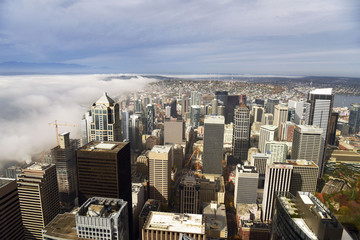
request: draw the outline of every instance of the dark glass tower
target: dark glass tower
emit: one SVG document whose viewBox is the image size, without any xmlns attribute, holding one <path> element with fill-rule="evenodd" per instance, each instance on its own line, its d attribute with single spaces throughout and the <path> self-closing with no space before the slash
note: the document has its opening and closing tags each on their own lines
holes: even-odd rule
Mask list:
<svg viewBox="0 0 360 240">
<path fill-rule="evenodd" d="M 78 182 L 79 205 L 83 204 L 88 199 L 95 196 L 100 197 L 123 199 L 128 202 L 129 227 L 130 239 L 132 239 L 132 198 L 131 175 L 130 150 L 130 144 L 121 142 L 92 142 L 82 147 L 76 152 L 77 158 Z"/>
</svg>

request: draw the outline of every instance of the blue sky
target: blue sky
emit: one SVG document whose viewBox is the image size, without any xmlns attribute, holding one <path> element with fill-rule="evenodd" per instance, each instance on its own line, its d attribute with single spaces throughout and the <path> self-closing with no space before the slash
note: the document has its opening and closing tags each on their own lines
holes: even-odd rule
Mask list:
<svg viewBox="0 0 360 240">
<path fill-rule="evenodd" d="M 219 1 L 205 0 L 192 1 L 188 0 L 152 0 L 108 0 L 104 1 L 92 0 L 1 0 L 0 5 L 0 62 L 16 61 L 34 63 L 60 63 L 85 65 L 100 72 L 173 73 L 229 73 L 254 74 L 317 75 L 351 76 L 360 77 L 360 0 L 354 0 L 223 0 Z"/>
</svg>

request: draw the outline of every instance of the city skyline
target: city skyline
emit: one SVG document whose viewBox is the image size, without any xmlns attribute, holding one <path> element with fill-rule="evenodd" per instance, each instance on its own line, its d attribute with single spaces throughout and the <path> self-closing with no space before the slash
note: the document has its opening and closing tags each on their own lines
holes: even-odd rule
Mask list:
<svg viewBox="0 0 360 240">
<path fill-rule="evenodd" d="M 300 75 L 304 76 L 315 75 L 360 77 L 360 72 L 358 68 L 360 48 L 357 29 L 360 25 L 359 13 L 360 5 L 356 0 L 343 1 L 339 0 L 299 1 L 288 2 L 279 0 L 269 2 L 262 0 L 252 2 L 232 1 L 218 2 L 196 1 L 149 2 L 143 1 L 109 1 L 105 4 L 97 1 L 43 1 L 35 3 L 19 1 L 3 1 L 0 5 L 0 73 L 28 72 L 49 73 L 110 73 L 119 72 L 142 73 L 214 73 Z"/>
</svg>

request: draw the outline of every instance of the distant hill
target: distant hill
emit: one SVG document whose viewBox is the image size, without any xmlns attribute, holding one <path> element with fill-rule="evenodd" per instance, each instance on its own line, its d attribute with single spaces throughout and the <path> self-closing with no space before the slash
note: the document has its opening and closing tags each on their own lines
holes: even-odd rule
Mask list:
<svg viewBox="0 0 360 240">
<path fill-rule="evenodd" d="M 9 62 L 4 62 L 0 63 L 0 74 L 5 75 L 29 74 L 53 74 L 74 73 L 72 74 L 81 73 L 90 73 L 101 72 L 101 69 L 96 69 L 88 66 L 76 64 L 54 63 L 37 63 L 21 62 L 11 61 Z"/>
</svg>

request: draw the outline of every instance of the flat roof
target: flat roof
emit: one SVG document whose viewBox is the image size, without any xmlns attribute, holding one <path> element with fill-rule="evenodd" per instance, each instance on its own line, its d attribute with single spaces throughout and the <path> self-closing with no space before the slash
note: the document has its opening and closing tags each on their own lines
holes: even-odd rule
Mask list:
<svg viewBox="0 0 360 240">
<path fill-rule="evenodd" d="M 316 89 L 310 92 L 310 94 L 316 94 L 327 95 L 331 95 L 332 93 L 332 88 L 319 88 L 321 89 Z"/>
<path fill-rule="evenodd" d="M 299 195 L 303 202 L 308 205 L 313 205 L 314 204 L 312 200 L 306 195 Z"/>
<path fill-rule="evenodd" d="M 43 232 L 45 236 L 60 238 L 65 239 L 83 240 L 86 238 L 79 238 L 77 235 L 76 224 L 75 219 L 75 215 L 70 213 L 65 213 L 63 214 L 59 214 L 44 228 Z"/>
<path fill-rule="evenodd" d="M 300 229 L 311 239 L 315 240 L 319 239 L 317 237 L 310 229 L 302 218 L 293 218 L 293 220 Z"/>
<path fill-rule="evenodd" d="M 260 127 L 263 129 L 269 130 L 273 131 L 277 129 L 278 127 L 277 126 L 269 125 L 264 125 Z"/>
<path fill-rule="evenodd" d="M 286 160 L 286 163 L 292 164 L 292 165 L 296 166 L 309 167 L 313 167 L 317 168 L 318 167 L 313 161 L 309 160 L 298 159 L 296 160 L 295 160 L 290 159 Z"/>
<path fill-rule="evenodd" d="M 224 116 L 218 116 L 206 115 L 204 121 L 205 124 L 225 124 L 225 120 Z"/>
<path fill-rule="evenodd" d="M 117 152 L 119 151 L 128 144 L 130 143 L 126 142 L 108 142 L 102 141 L 104 142 L 97 141 L 93 141 L 85 145 L 78 150 L 76 151 L 85 151 L 110 152 Z"/>
<path fill-rule="evenodd" d="M 204 204 L 203 214 L 206 218 L 206 227 L 207 229 L 211 229 L 213 231 L 226 231 L 227 233 L 227 226 L 226 211 L 225 204 L 220 204 L 219 207 L 216 203 L 212 203 Z M 213 205 L 217 207 L 213 209 Z"/>
<path fill-rule="evenodd" d="M 317 126 L 313 125 L 296 125 L 295 129 L 300 130 L 300 132 L 309 133 L 321 134 L 323 133 L 323 129 Z"/>
<path fill-rule="evenodd" d="M 26 168 L 26 169 L 33 170 L 44 170 L 50 167 L 51 165 L 52 164 L 44 163 L 35 162 L 33 163 Z"/>
<path fill-rule="evenodd" d="M 0 187 L 4 186 L 8 184 L 13 181 L 15 181 L 15 179 L 7 178 L 0 178 Z"/>
<path fill-rule="evenodd" d="M 150 151 L 150 152 L 159 153 L 167 153 L 171 150 L 172 146 L 173 145 L 155 145 Z"/>
<path fill-rule="evenodd" d="M 201 214 L 181 214 L 177 213 L 159 212 L 151 212 L 150 216 L 149 216 L 146 224 L 144 229 L 155 230 L 175 232 L 185 233 L 198 234 L 205 234 L 205 222 Z"/>
<path fill-rule="evenodd" d="M 97 149 L 112 150 L 116 145 L 117 144 L 107 143 L 100 143 L 96 145 L 95 146 L 96 150 Z"/>
</svg>

